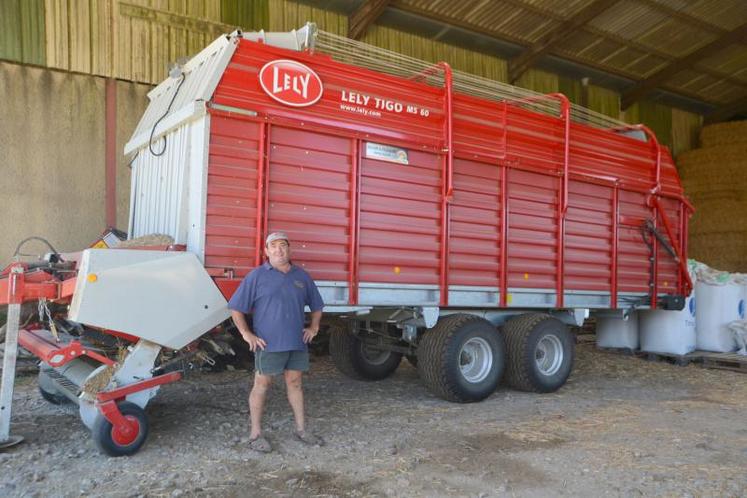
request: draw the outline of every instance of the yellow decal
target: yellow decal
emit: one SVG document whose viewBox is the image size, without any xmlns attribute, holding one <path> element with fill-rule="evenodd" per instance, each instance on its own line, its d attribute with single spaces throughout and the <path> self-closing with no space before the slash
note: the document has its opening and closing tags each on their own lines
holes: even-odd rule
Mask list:
<svg viewBox="0 0 747 498">
<path fill-rule="evenodd" d="M 95 283 L 98 279 L 97 275 L 94 273 L 90 273 L 92 274 L 88 274 L 87 277 L 88 282 Z"/>
<path fill-rule="evenodd" d="M 528 280 L 529 276 L 528 273 L 525 273 L 524 276 L 524 280 Z"/>
<path fill-rule="evenodd" d="M 108 248 L 108 246 L 102 239 L 92 246 L 92 248 Z"/>
</svg>

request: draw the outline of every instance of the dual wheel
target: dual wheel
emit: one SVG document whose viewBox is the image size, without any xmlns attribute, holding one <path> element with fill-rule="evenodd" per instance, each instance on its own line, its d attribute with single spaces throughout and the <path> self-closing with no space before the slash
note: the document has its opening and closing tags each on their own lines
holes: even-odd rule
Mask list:
<svg viewBox="0 0 747 498">
<path fill-rule="evenodd" d="M 442 317 L 435 326 L 424 334 L 417 348 L 417 357 L 410 360 L 417 367 L 421 379 L 432 392 L 443 399 L 462 403 L 479 401 L 492 394 L 504 376 L 507 384 L 519 390 L 545 393 L 554 391 L 564 385 L 572 369 L 574 353 L 574 341 L 566 326 L 558 320 L 546 314 L 530 313 L 510 319 L 502 328 L 502 333 L 486 320 L 470 314 L 456 314 Z M 339 326 L 331 328 L 330 353 L 338 369 L 350 377 L 365 380 L 379 380 L 391 374 L 401 362 L 402 354 L 377 348 Z"/>
</svg>

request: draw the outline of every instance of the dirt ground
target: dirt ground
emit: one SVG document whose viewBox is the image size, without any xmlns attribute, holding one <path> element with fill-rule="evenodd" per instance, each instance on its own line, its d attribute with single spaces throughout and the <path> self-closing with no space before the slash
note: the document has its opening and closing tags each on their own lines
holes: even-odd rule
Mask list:
<svg viewBox="0 0 747 498">
<path fill-rule="evenodd" d="M 326 439 L 325 448 L 305 448 L 291 438 L 292 418 L 280 383 L 273 388 L 266 414 L 266 434 L 277 450 L 266 456 L 247 449 L 247 396 L 251 381 L 248 372 L 194 373 L 183 381 L 164 388 L 148 407 L 152 433 L 142 450 L 133 457 L 107 458 L 99 454 L 72 406 L 55 406 L 45 402 L 37 392 L 35 376 L 24 376 L 17 381 L 11 434 L 25 436 L 25 443 L 0 455 L 0 496 L 144 496 L 331 497 L 404 496 L 410 497 L 567 496 L 747 496 L 747 376 L 741 373 L 648 362 L 641 359 L 596 351 L 593 344 L 580 344 L 573 377 L 559 392 L 547 395 L 521 393 L 501 387 L 484 402 L 466 405 L 452 404 L 433 397 L 419 382 L 417 370 L 405 361 L 391 378 L 375 383 L 358 382 L 339 375 L 328 356 L 315 357 L 305 386 L 311 429 Z"/>
</svg>

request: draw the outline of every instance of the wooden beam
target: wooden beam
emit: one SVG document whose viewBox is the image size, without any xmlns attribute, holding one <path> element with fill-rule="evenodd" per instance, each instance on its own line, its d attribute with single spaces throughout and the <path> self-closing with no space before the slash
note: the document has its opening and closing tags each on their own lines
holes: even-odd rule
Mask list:
<svg viewBox="0 0 747 498">
<path fill-rule="evenodd" d="M 741 98 L 729 103 L 705 116 L 704 121 L 705 124 L 710 124 L 725 121 L 739 114 L 747 114 L 747 95 Z"/>
<path fill-rule="evenodd" d="M 509 83 L 513 83 L 525 72 L 542 56 L 550 51 L 557 44 L 583 26 L 614 5 L 619 0 L 596 0 L 585 7 L 568 19 L 558 25 L 518 56 L 510 60 L 508 64 Z"/>
<path fill-rule="evenodd" d="M 391 0 L 365 0 L 362 5 L 349 16 L 349 23 L 348 38 L 358 40 L 362 38 L 368 29 L 381 15 L 389 4 Z"/>
<path fill-rule="evenodd" d="M 747 39 L 747 23 L 745 23 L 708 44 L 694 51 L 682 58 L 674 60 L 663 68 L 647 78 L 640 81 L 629 90 L 622 95 L 621 102 L 621 108 L 625 110 L 660 85 L 675 75 L 686 69 L 690 68 L 703 59 L 733 44 Z"/>
</svg>

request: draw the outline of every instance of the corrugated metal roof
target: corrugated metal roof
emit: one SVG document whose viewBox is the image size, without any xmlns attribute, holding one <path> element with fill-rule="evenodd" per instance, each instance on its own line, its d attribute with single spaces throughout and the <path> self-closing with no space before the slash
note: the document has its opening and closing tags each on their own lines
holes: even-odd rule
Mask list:
<svg viewBox="0 0 747 498">
<path fill-rule="evenodd" d="M 747 0 L 620 0 L 605 4 L 606 10 L 595 11 L 596 0 L 513 0 L 491 1 L 465 0 L 457 2 L 442 0 L 398 0 L 393 7 L 410 15 L 417 15 L 469 30 L 472 25 L 478 32 L 527 47 L 539 42 L 580 13 L 594 12 L 595 17 L 585 23 L 580 22 L 573 33 L 566 34 L 549 49 L 550 54 L 625 78 L 641 80 L 651 76 L 704 47 L 709 46 L 731 31 L 747 22 Z M 713 49 L 689 66 L 698 77 L 702 75 L 727 83 L 722 88 L 732 88 L 732 101 L 747 94 L 747 84 L 742 85 L 744 59 L 747 55 L 747 46 L 729 47 L 725 42 L 723 50 Z M 723 100 L 706 89 L 695 91 L 699 84 L 690 85 L 686 93 L 679 92 L 683 87 L 665 81 L 658 86 L 712 104 L 718 104 Z"/>
<path fill-rule="evenodd" d="M 682 12 L 707 22 L 715 26 L 728 30 L 733 29 L 747 21 L 747 6 L 743 0 L 697 0 L 693 2 L 686 2 L 680 7 Z"/>
<path fill-rule="evenodd" d="M 623 0 L 608 9 L 590 22 L 589 25 L 601 30 L 617 34 L 626 39 L 632 39 L 637 38 L 651 29 L 659 23 L 666 19 L 665 15 L 652 11 L 647 7 L 631 0 Z"/>
</svg>

